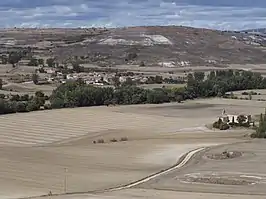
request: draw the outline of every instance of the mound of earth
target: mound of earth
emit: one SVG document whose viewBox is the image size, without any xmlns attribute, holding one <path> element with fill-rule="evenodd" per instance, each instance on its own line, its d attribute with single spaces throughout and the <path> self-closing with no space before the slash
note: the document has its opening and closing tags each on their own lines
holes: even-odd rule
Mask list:
<svg viewBox="0 0 266 199">
<path fill-rule="evenodd" d="M 226 185 L 251 185 L 256 184 L 261 180 L 259 177 L 244 175 L 239 174 L 213 173 L 204 173 L 206 174 L 198 173 L 195 173 L 191 174 L 187 174 L 180 180 L 184 182 L 197 183 L 211 184 Z"/>
<path fill-rule="evenodd" d="M 236 151 L 225 151 L 221 153 L 211 154 L 207 154 L 207 156 L 206 154 L 207 158 L 217 160 L 221 160 L 230 159 L 237 158 L 242 156 L 242 152 Z"/>
</svg>

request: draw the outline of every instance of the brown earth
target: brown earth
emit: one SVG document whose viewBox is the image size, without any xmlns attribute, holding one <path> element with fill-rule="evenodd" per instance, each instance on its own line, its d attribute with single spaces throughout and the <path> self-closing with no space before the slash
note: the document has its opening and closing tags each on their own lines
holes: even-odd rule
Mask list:
<svg viewBox="0 0 266 199">
<path fill-rule="evenodd" d="M 248 138 L 243 136 L 250 132 L 243 130 L 232 130 L 223 132 L 206 129 L 205 124 L 215 120 L 224 108 L 233 112 L 242 112 L 257 114 L 264 108 L 263 102 L 250 103 L 239 100 L 224 100 L 218 99 L 188 101 L 182 104 L 143 105 L 108 107 L 99 107 L 53 110 L 0 116 L 0 164 L 0 194 L 2 198 L 15 198 L 46 194 L 50 191 L 54 194 L 60 194 L 65 192 L 64 180 L 66 179 L 66 192 L 80 192 L 97 191 L 130 183 L 174 165 L 183 154 L 195 148 L 243 141 Z M 125 136 L 129 141 L 121 142 L 110 142 L 114 138 L 118 140 Z M 105 143 L 93 144 L 93 140 L 103 139 Z M 120 192 L 103 194 L 119 194 Z M 165 183 L 162 188 L 169 184 Z M 138 186 L 147 186 L 143 184 Z M 238 167 L 236 162 L 235 167 Z"/>
<path fill-rule="evenodd" d="M 204 158 L 203 153 L 194 158 L 191 162 L 181 169 L 160 177 L 160 179 L 152 180 L 147 183 L 139 186 L 143 188 L 156 189 L 169 190 L 195 192 L 212 193 L 252 195 L 266 195 L 265 187 L 266 177 L 266 173 L 264 168 L 265 156 L 264 150 L 265 140 L 254 140 L 251 141 L 235 144 L 226 145 L 212 149 L 208 152 L 217 153 L 218 151 L 229 150 L 239 150 L 243 152 L 243 156 L 236 159 L 226 160 L 213 160 Z"/>
<path fill-rule="evenodd" d="M 181 62 L 189 62 L 189 66 L 224 66 L 228 64 L 265 64 L 263 47 L 258 47 L 244 43 L 243 37 L 249 38 L 248 35 L 239 34 L 226 33 L 214 30 L 192 28 L 188 27 L 168 26 L 166 27 L 137 27 L 110 29 L 6 29 L 0 31 L 1 44 L 6 49 L 12 50 L 31 46 L 36 55 L 45 57 L 54 56 L 59 60 L 67 60 L 75 55 L 79 56 L 83 56 L 83 61 L 87 63 L 94 63 L 97 65 L 117 65 L 130 63 L 134 63 L 138 65 L 142 61 L 151 66 L 156 66 L 160 62 L 169 62 L 174 61 L 177 67 L 182 67 Z M 137 54 L 135 58 L 128 55 Z"/>
</svg>

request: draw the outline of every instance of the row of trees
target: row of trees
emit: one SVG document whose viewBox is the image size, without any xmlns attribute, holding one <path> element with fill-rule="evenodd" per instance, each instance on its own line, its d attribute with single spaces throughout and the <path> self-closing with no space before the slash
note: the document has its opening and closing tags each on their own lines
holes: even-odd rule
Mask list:
<svg viewBox="0 0 266 199">
<path fill-rule="evenodd" d="M 45 101 L 49 98 L 46 96 L 45 96 L 43 92 L 39 91 L 37 92 L 36 92 L 34 96 L 29 97 L 28 95 L 18 96 L 19 95 L 14 95 L 8 100 L 4 99 L 3 95 L 2 97 L 1 95 L 0 102 L 0 114 L 6 114 L 20 112 L 29 112 L 33 111 L 40 110 L 41 107 L 45 105 Z M 47 108 L 49 108 L 48 105 Z"/>
<path fill-rule="evenodd" d="M 186 88 L 172 88 L 174 89 L 163 88 L 148 90 L 139 88 L 133 85 L 125 84 L 121 85 L 117 84 L 115 89 L 109 88 L 96 88 L 92 86 L 88 86 L 81 82 L 68 83 L 60 86 L 54 91 L 51 97 L 51 101 L 52 107 L 58 108 L 65 107 L 86 106 L 101 105 L 106 104 L 111 101 L 117 104 L 130 104 L 153 103 L 159 103 L 175 101 L 179 102 L 184 100 L 197 98 L 200 97 L 208 97 L 223 96 L 226 92 L 238 90 L 253 89 L 266 88 L 266 79 L 259 74 L 245 71 L 237 71 L 230 70 L 226 71 L 213 71 L 206 77 L 203 72 L 196 72 L 193 74 L 189 74 Z"/>
<path fill-rule="evenodd" d="M 78 107 L 87 106 L 96 106 L 114 104 L 137 104 L 152 103 L 156 104 L 166 102 L 174 101 L 174 95 L 170 95 L 171 92 L 175 90 L 175 89 L 170 90 L 166 89 L 157 89 L 149 90 L 137 87 L 138 86 L 130 86 L 126 85 L 120 86 L 114 89 L 110 87 L 106 87 L 104 88 L 100 87 L 96 87 L 89 85 L 87 85 L 81 81 L 76 82 L 70 82 L 63 84 L 53 91 L 50 100 L 52 108 Z"/>
<path fill-rule="evenodd" d="M 260 73 L 255 73 L 248 71 L 240 71 L 228 70 L 226 71 L 211 71 L 210 74 L 205 77 L 204 73 L 200 72 L 196 72 L 193 74 L 188 75 L 187 87 L 191 94 L 192 93 L 194 97 L 206 97 L 223 96 L 227 92 L 240 90 L 253 89 L 261 89 L 266 88 L 266 79 L 262 77 Z"/>
<path fill-rule="evenodd" d="M 86 84 L 80 80 L 75 82 L 68 82 L 59 86 L 57 89 L 55 89 L 50 97 L 51 107 L 54 108 L 77 107 L 88 106 L 96 106 L 112 104 L 139 104 L 150 103 L 179 102 L 184 100 L 197 98 L 200 97 L 208 97 L 223 96 L 226 92 L 230 91 L 252 89 L 259 89 L 266 88 L 266 79 L 261 76 L 260 74 L 246 71 L 237 71 L 230 70 L 226 71 L 213 71 L 207 76 L 202 72 L 197 72 L 188 75 L 187 86 L 180 88 L 168 88 L 146 89 L 140 88 L 134 85 L 126 84 L 117 84 L 115 88 L 105 87 L 107 88 L 96 87 Z"/>
</svg>

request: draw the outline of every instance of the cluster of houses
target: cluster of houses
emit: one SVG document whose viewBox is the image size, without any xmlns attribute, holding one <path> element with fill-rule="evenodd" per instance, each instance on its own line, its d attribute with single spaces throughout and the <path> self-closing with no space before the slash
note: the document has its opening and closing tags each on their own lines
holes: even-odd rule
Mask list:
<svg viewBox="0 0 266 199">
<path fill-rule="evenodd" d="M 45 76 L 45 80 L 49 83 L 58 82 L 62 83 L 66 83 L 68 81 L 82 79 L 86 84 L 99 85 L 97 86 L 109 85 L 113 85 L 114 83 L 114 78 L 117 77 L 120 83 L 126 82 L 129 78 L 134 82 L 139 82 L 140 84 L 144 84 L 148 81 L 148 77 L 144 75 L 139 74 L 135 74 L 130 76 L 124 75 L 117 76 L 116 77 L 116 73 L 95 72 L 85 73 L 73 73 L 64 75 L 62 72 L 56 72 L 56 70 L 52 68 L 46 68 L 48 69 L 44 69 L 46 74 Z"/>
</svg>

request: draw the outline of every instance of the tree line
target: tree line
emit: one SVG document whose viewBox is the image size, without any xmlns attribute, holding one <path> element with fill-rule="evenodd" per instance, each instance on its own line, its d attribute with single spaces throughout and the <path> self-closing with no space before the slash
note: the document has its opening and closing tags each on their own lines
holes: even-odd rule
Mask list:
<svg viewBox="0 0 266 199">
<path fill-rule="evenodd" d="M 96 87 L 86 84 L 80 80 L 73 82 L 68 82 L 57 87 L 49 97 L 50 105 L 45 108 L 62 108 L 73 107 L 96 106 L 115 104 L 146 104 L 144 103 L 156 104 L 170 102 L 179 102 L 190 99 L 223 96 L 228 92 L 237 90 L 256 89 L 262 89 L 266 88 L 266 79 L 261 76 L 261 74 L 248 71 L 240 71 L 228 70 L 226 71 L 212 71 L 207 75 L 202 72 L 197 72 L 189 74 L 187 80 L 187 86 L 178 88 L 162 88 L 148 89 L 140 88 L 135 85 L 119 84 L 114 88 L 108 87 Z M 12 112 L 18 112 L 17 105 L 22 106 L 21 103 L 26 103 L 27 105 L 26 111 L 39 110 L 44 104 L 41 97 L 35 94 L 35 97 L 27 102 L 23 101 L 14 101 L 3 99 L 0 102 L 0 114 Z M 33 103 L 37 106 L 32 106 Z"/>
<path fill-rule="evenodd" d="M 0 115 L 2 114 L 6 114 L 22 112 L 28 112 L 40 110 L 41 106 L 45 106 L 45 101 L 49 99 L 50 98 L 43 93 L 44 92 L 38 91 L 37 91 L 34 96 L 24 95 L 21 96 L 17 95 L 13 95 L 8 98 L 9 99 L 5 99 L 6 97 L 4 94 L 0 95 Z"/>
<path fill-rule="evenodd" d="M 265 113 L 263 114 L 261 113 L 260 115 L 259 124 L 256 129 L 256 132 L 251 135 L 251 137 L 256 138 L 266 138 L 266 110 L 265 108 Z"/>
</svg>

